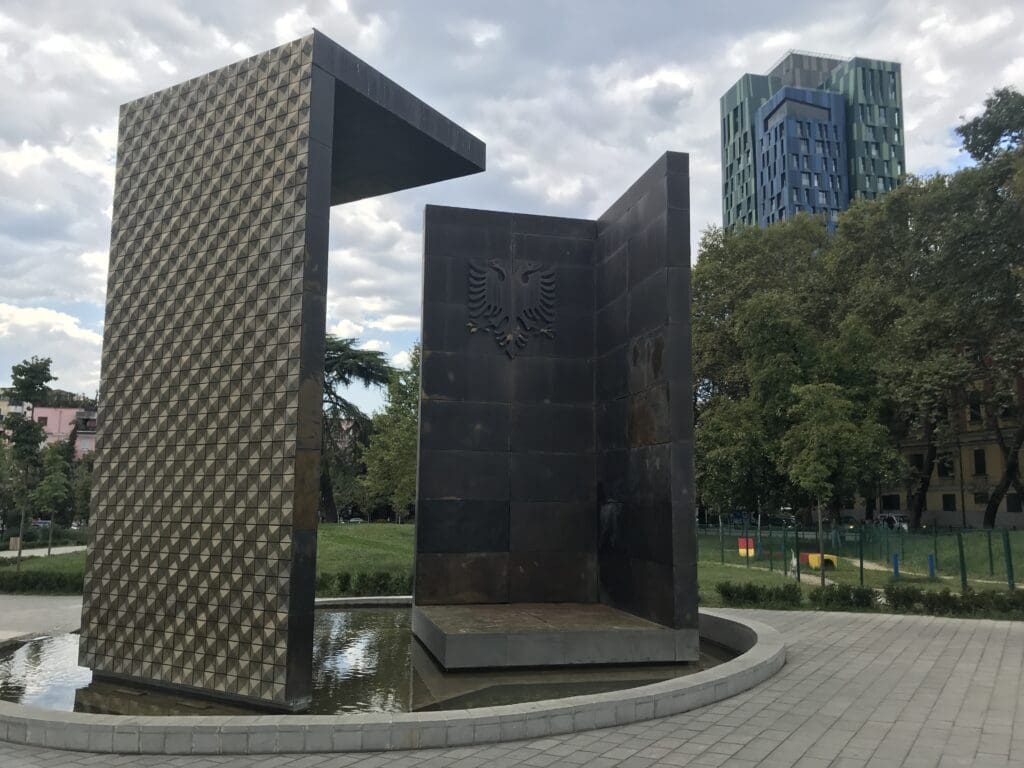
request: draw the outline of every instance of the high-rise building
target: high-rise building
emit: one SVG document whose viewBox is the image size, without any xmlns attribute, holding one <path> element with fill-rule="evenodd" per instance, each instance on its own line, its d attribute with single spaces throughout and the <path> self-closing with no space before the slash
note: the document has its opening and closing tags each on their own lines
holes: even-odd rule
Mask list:
<svg viewBox="0 0 1024 768">
<path fill-rule="evenodd" d="M 723 227 L 730 228 L 744 224 L 765 226 L 801 212 L 824 214 L 833 223 L 854 197 L 873 197 L 898 185 L 905 173 L 900 63 L 858 58 L 847 59 L 790 51 L 765 75 L 745 74 L 720 99 L 721 124 Z"/>
</svg>

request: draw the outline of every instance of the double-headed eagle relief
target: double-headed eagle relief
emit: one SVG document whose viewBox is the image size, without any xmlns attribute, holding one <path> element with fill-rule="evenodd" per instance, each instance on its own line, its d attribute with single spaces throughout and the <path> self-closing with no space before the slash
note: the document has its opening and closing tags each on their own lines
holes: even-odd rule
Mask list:
<svg viewBox="0 0 1024 768">
<path fill-rule="evenodd" d="M 534 334 L 554 338 L 555 300 L 555 274 L 552 267 L 530 262 L 508 265 L 495 260 L 485 262 L 469 262 L 468 306 L 470 319 L 467 326 L 472 334 L 481 330 L 490 332 L 499 346 L 513 359 L 524 348 Z"/>
</svg>

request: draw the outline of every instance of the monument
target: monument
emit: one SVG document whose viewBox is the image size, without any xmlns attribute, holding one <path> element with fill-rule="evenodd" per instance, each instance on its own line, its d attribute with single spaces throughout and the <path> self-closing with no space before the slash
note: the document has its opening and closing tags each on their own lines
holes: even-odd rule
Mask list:
<svg viewBox="0 0 1024 768">
<path fill-rule="evenodd" d="M 445 668 L 695 660 L 698 648 L 689 296 L 690 273 L 688 155 L 667 152 L 596 221 L 428 206 L 425 215 L 422 351 L 414 632 Z"/>
<path fill-rule="evenodd" d="M 282 709 L 302 709 L 310 695 L 329 211 L 334 205 L 484 170 L 485 145 L 315 30 L 312 35 L 122 106 L 120 117 L 102 366 L 100 420 L 82 615 L 80 661 L 98 675 L 187 690 Z"/>
</svg>

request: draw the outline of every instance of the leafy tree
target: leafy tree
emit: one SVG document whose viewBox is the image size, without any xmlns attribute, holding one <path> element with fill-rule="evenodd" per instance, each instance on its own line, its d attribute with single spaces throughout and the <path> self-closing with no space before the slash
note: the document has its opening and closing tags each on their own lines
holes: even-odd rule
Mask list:
<svg viewBox="0 0 1024 768">
<path fill-rule="evenodd" d="M 797 486 L 820 503 L 829 503 L 836 513 L 843 502 L 852 502 L 858 493 L 872 487 L 890 473 L 898 459 L 892 448 L 886 448 L 887 434 L 885 426 L 872 418 L 859 415 L 855 405 L 835 383 L 796 385 L 793 390 L 795 402 L 790 411 L 793 423 L 780 442 L 779 468 Z"/>
<path fill-rule="evenodd" d="M 12 366 L 12 384 L 8 391 L 13 397 L 23 402 L 34 403 L 43 403 L 49 388 L 48 383 L 57 379 L 51 372 L 52 359 L 48 357 L 42 358 L 34 356 L 30 359 L 23 361 Z"/>
<path fill-rule="evenodd" d="M 53 531 L 59 515 L 62 523 L 67 524 L 70 518 L 72 502 L 71 468 L 66 457 L 66 446 L 60 442 L 48 445 L 42 452 L 42 477 L 30 494 L 32 503 L 37 512 L 45 513 L 49 521 L 48 540 L 48 551 L 51 547 Z"/>
<path fill-rule="evenodd" d="M 0 440 L 0 532 L 5 532 L 13 525 L 16 518 L 16 501 L 18 490 L 18 470 L 14 462 L 12 451 L 6 441 Z"/>
<path fill-rule="evenodd" d="M 370 419 L 353 403 L 343 396 L 342 391 L 357 382 L 367 387 L 388 385 L 392 371 L 382 352 L 356 348 L 357 339 L 346 339 L 328 335 L 325 358 L 324 410 L 323 420 L 320 486 L 320 508 L 326 519 L 333 522 L 338 521 L 338 507 L 335 490 L 340 486 L 345 490 L 352 486 L 351 479 L 363 471 L 359 462 L 360 447 L 370 428 Z"/>
<path fill-rule="evenodd" d="M 389 503 L 399 520 L 407 516 L 415 501 L 418 416 L 420 387 L 420 347 L 418 343 L 412 349 L 409 369 L 395 369 L 388 384 L 385 409 L 373 417 L 373 430 L 363 457 L 366 473 L 362 483 L 370 501 Z"/>
<path fill-rule="evenodd" d="M 1002 151 L 1018 149 L 1024 141 L 1024 96 L 1012 87 L 997 88 L 985 101 L 983 114 L 966 121 L 956 128 L 957 134 L 961 137 L 965 151 L 976 161 L 989 161 Z"/>
<path fill-rule="evenodd" d="M 74 461 L 71 479 L 71 488 L 73 512 L 73 519 L 85 523 L 89 521 L 92 479 L 95 460 L 95 453 L 91 452 Z"/>
</svg>

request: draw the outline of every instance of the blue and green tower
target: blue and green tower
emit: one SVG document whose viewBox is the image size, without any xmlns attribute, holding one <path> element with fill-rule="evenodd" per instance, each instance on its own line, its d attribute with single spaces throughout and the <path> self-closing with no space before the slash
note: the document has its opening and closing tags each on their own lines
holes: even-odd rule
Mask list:
<svg viewBox="0 0 1024 768">
<path fill-rule="evenodd" d="M 905 157 L 900 63 L 860 58 L 847 59 L 790 51 L 765 75 L 745 74 L 721 98 L 723 226 L 728 229 L 744 224 L 765 226 L 803 212 L 824 215 L 831 225 L 854 197 L 874 197 L 897 186 L 905 175 Z"/>
</svg>

